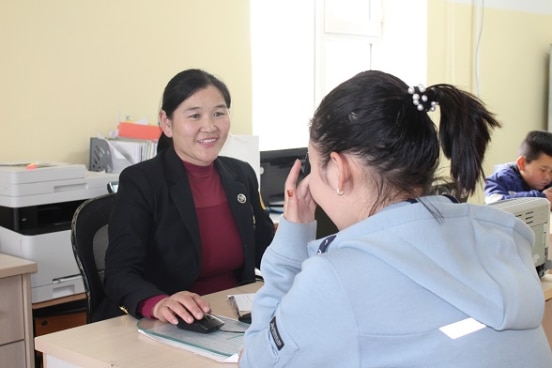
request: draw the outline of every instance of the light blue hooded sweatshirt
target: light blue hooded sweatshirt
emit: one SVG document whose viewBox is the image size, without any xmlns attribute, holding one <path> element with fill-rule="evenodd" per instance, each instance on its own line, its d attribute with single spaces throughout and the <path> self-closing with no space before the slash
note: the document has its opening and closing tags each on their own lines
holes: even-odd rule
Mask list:
<svg viewBox="0 0 552 368">
<path fill-rule="evenodd" d="M 541 325 L 544 311 L 544 295 L 532 259 L 533 231 L 515 216 L 497 209 L 478 205 L 453 203 L 445 196 L 422 197 L 417 203 L 402 202 L 388 207 L 374 215 L 325 239 L 314 240 L 316 224 L 297 224 L 289 222 L 282 216 L 273 242 L 264 254 L 261 269 L 265 282 L 254 299 L 253 322 L 246 333 L 240 367 L 317 367 L 437 367 L 552 368 L 552 355 Z"/>
</svg>

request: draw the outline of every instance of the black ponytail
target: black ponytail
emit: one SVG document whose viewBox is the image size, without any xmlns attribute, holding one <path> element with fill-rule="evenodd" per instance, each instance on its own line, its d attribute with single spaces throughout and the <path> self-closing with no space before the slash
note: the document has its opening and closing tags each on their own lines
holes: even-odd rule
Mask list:
<svg viewBox="0 0 552 368">
<path fill-rule="evenodd" d="M 447 84 L 437 84 L 426 89 L 421 86 L 410 87 L 397 77 L 380 71 L 371 70 L 362 72 L 339 85 L 322 100 L 311 121 L 310 132 L 311 143 L 315 145 L 320 158 L 319 165 L 323 168 L 329 160 L 331 152 L 347 153 L 355 156 L 372 171 L 371 178 L 380 204 L 391 203 L 399 197 L 411 198 L 431 194 L 436 181 L 435 173 L 439 165 L 440 148 L 451 161 L 452 194 L 463 199 L 475 191 L 477 183 L 483 176 L 482 162 L 490 137 L 490 129 L 501 126 L 475 96 Z M 441 116 L 438 130 L 428 113 L 439 106 Z"/>
<path fill-rule="evenodd" d="M 458 193 L 473 194 L 476 188 L 477 182 L 484 177 L 482 163 L 487 146 L 491 139 L 490 129 L 500 127 L 500 124 L 477 97 L 448 84 L 437 84 L 429 88 L 433 93 L 440 107 L 439 139 L 441 148 L 445 156 L 450 160 L 451 166 L 450 173 L 454 181 Z"/>
</svg>

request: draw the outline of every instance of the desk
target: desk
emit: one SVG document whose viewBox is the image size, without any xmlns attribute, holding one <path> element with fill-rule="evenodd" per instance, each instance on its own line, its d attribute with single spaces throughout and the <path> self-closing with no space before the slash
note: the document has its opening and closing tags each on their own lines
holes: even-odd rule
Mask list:
<svg viewBox="0 0 552 368">
<path fill-rule="evenodd" d="M 32 316 L 31 307 L 31 279 L 30 274 L 37 271 L 37 263 L 0 253 L 0 335 L 0 364 L 12 367 L 34 367 Z"/>
<path fill-rule="evenodd" d="M 42 352 L 46 368 L 104 367 L 109 368 L 115 367 L 122 368 L 130 367 L 135 368 L 145 367 L 152 368 L 157 367 L 161 368 L 180 367 L 192 368 L 229 367 L 236 366 L 228 363 L 219 363 L 215 361 L 178 348 L 163 344 L 139 333 L 136 326 L 137 320 L 129 315 L 123 316 L 41 336 L 35 338 L 35 349 Z M 214 313 L 229 316 L 236 316 L 227 300 L 227 294 L 256 292 L 263 283 L 259 282 L 204 296 L 211 306 Z"/>
<path fill-rule="evenodd" d="M 543 327 L 551 348 L 552 350 L 552 275 L 550 272 L 546 274 L 541 279 L 541 281 L 545 298 L 545 311 L 543 321 Z"/>
<path fill-rule="evenodd" d="M 165 368 L 186 366 L 188 368 L 200 367 L 204 368 L 219 367 L 232 367 L 236 365 L 225 363 L 219 363 L 181 349 L 169 346 L 153 340 L 139 333 L 136 326 L 137 320 L 128 315 L 41 336 L 35 338 L 35 348 L 43 353 L 46 368 L 102 367 L 111 368 L 142 367 Z M 234 316 L 234 312 L 227 301 L 227 294 L 255 292 L 262 284 L 256 283 L 209 295 L 205 297 L 211 304 L 214 313 L 229 316 Z M 543 325 L 552 349 L 552 274 L 546 274 L 541 281 L 546 302 Z"/>
</svg>

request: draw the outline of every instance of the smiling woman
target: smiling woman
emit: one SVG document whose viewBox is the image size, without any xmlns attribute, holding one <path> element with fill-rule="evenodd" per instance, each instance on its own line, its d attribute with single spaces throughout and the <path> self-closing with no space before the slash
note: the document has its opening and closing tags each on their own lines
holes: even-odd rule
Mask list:
<svg viewBox="0 0 552 368">
<path fill-rule="evenodd" d="M 214 86 L 208 86 L 197 91 L 181 103 L 173 111 L 163 109 L 160 113 L 161 126 L 165 135 L 173 139 L 173 143 L 178 156 L 183 160 L 197 165 L 204 166 L 210 164 L 218 155 L 227 138 L 230 127 L 229 109 L 230 103 L 229 93 L 221 93 L 220 89 Z M 226 94 L 227 98 L 222 95 Z"/>
<path fill-rule="evenodd" d="M 274 233 L 274 225 L 261 205 L 256 173 L 248 163 L 233 158 L 218 156 L 227 138 L 230 127 L 229 109 L 231 102 L 230 94 L 225 84 L 213 75 L 199 69 L 189 69 L 176 74 L 165 87 L 159 119 L 164 135 L 172 139 L 172 143 L 152 159 L 126 168 L 120 175 L 119 186 L 109 228 L 109 246 L 106 254 L 105 285 L 108 298 L 98 310 L 95 320 L 103 319 L 120 313 L 119 308 L 139 318 L 144 317 L 177 324 L 179 318 L 190 324 L 210 312 L 210 305 L 200 296 L 255 281 L 255 268 L 260 266 L 260 260 Z"/>
</svg>

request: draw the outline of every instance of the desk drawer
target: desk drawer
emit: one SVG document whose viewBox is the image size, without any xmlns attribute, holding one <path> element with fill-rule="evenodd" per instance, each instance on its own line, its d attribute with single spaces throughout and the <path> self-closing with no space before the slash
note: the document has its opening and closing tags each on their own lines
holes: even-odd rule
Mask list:
<svg viewBox="0 0 552 368">
<path fill-rule="evenodd" d="M 84 325 L 86 324 L 86 315 L 85 311 L 80 312 L 69 313 L 39 317 L 35 317 L 34 320 L 35 336 L 40 336 L 49 333 Z"/>
<path fill-rule="evenodd" d="M 9 367 L 20 368 L 27 367 L 25 359 L 25 345 L 24 341 L 19 341 L 9 344 L 0 346 L 0 367 Z"/>
<path fill-rule="evenodd" d="M 10 277 L 0 279 L 0 345 L 2 345 L 24 339 L 23 301 L 22 286 L 22 276 L 12 276 Z"/>
</svg>

